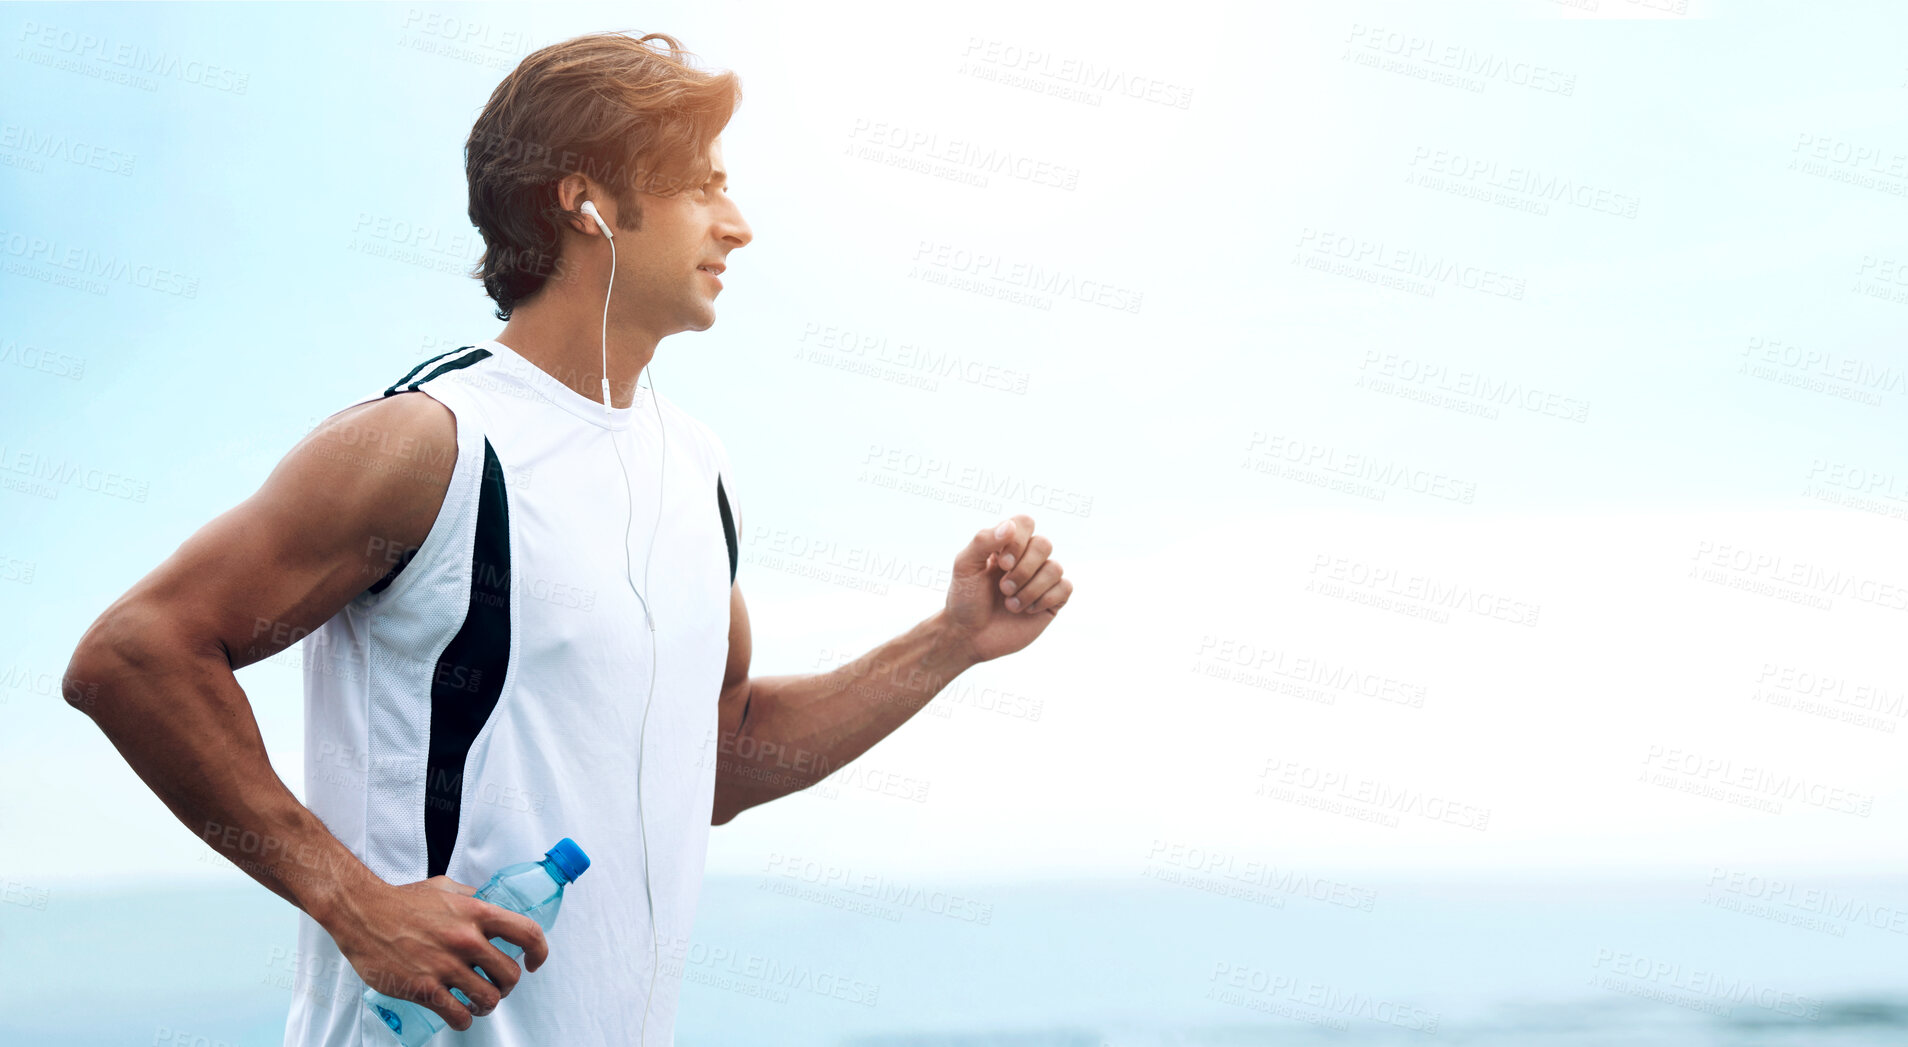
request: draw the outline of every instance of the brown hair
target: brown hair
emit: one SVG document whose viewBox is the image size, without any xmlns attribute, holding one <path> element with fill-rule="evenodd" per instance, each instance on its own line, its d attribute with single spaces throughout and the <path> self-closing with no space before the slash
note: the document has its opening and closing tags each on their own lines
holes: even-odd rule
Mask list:
<svg viewBox="0 0 1908 1047">
<path fill-rule="evenodd" d="M 580 36 L 533 51 L 498 84 L 472 129 L 465 151 L 470 219 L 482 235 L 486 250 L 471 274 L 482 281 L 500 320 L 508 320 L 514 307 L 540 290 L 558 263 L 559 222 L 574 213 L 561 208 L 556 185 L 567 174 L 582 173 L 606 187 L 617 205 L 619 228 L 640 229 L 638 191 L 667 196 L 702 183 L 709 176 L 708 146 L 725 128 L 741 98 L 739 81 L 733 72 L 706 73 L 689 65 L 690 54 L 671 35 L 653 32 L 640 38 L 606 32 Z M 646 46 L 652 39 L 667 45 L 668 51 Z"/>
</svg>

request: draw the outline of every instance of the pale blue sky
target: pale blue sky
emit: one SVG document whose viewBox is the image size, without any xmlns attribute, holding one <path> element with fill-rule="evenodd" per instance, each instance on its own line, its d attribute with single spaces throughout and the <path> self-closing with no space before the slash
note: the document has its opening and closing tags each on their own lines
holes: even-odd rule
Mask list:
<svg viewBox="0 0 1908 1047">
<path fill-rule="evenodd" d="M 667 32 L 743 81 L 745 100 L 723 141 L 732 184 L 757 239 L 733 257 L 713 329 L 662 343 L 657 386 L 723 435 L 748 517 L 742 570 L 761 675 L 829 669 L 931 614 L 941 592 L 859 567 L 869 555 L 943 568 L 978 526 L 1028 511 L 1078 584 L 1076 601 L 1028 652 L 975 670 L 862 763 L 931 783 L 918 805 L 848 786 L 763 807 L 713 835 L 711 870 L 748 872 L 797 849 L 884 872 L 993 876 L 1136 872 L 1162 841 L 1323 869 L 1899 867 L 1908 835 L 1903 674 L 1893 651 L 1908 614 L 1908 453 L 1908 274 L 1908 66 L 1896 7 L 1693 1 L 1687 17 L 1643 18 L 1644 4 L 1501 3 L 849 6 L 829 12 L 772 3 L 536 5 L 8 5 L 0 10 L 0 452 L 0 880 L 230 876 L 137 780 L 95 728 L 50 690 L 85 625 L 200 525 L 247 496 L 314 421 L 375 392 L 421 357 L 499 330 L 475 280 L 460 147 L 492 86 L 527 50 L 596 28 Z M 1491 812 L 1483 832 L 1411 816 L 1394 828 L 1254 794 L 1269 759 Z M 1469 585 L 1542 610 L 1530 628 L 1462 609 L 1446 624 L 1306 587 L 1382 569 L 1400 586 Z M 1424 691 L 1422 709 L 1340 693 L 1332 704 L 1212 674 L 1319 660 Z M 281 777 L 300 787 L 300 701 L 296 651 L 241 672 Z M 1676 762 L 1689 751 L 1723 775 L 1757 768 L 1872 801 L 1862 817 L 1796 799 L 1774 814 Z M 1136 312 L 1052 292 L 1034 307 L 956 287 L 1009 288 L 1017 265 L 1139 305 Z M 1800 673 L 1845 681 L 1818 716 L 1764 686 Z M 1823 610 L 1795 603 L 1836 571 L 1861 583 Z M 1135 86 L 1063 93 L 1075 73 Z M 963 368 L 923 377 L 913 346 Z M 1003 492 L 963 506 L 974 474 Z M 1016 164 L 971 178 L 989 149 Z M 1379 282 L 1415 265 L 1419 291 Z"/>
</svg>

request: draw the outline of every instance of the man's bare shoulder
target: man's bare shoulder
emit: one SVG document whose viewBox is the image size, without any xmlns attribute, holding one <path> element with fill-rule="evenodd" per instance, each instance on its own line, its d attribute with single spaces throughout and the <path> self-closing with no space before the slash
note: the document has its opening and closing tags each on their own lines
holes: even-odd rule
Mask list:
<svg viewBox="0 0 1908 1047">
<path fill-rule="evenodd" d="M 392 571 L 405 553 L 422 545 L 444 503 L 457 460 L 457 428 L 452 410 L 425 394 L 398 394 L 347 408 L 324 420 L 290 450 L 253 495 L 202 526 L 102 616 L 109 636 L 163 635 L 167 644 L 221 651 L 234 669 L 270 656 L 322 624 L 359 593 Z"/>
<path fill-rule="evenodd" d="M 348 407 L 322 421 L 286 455 L 266 490 L 276 487 L 304 508 L 323 503 L 333 518 L 362 521 L 390 534 L 422 541 L 445 498 L 458 458 L 457 418 L 448 406 L 424 392 L 402 392 Z"/>
</svg>

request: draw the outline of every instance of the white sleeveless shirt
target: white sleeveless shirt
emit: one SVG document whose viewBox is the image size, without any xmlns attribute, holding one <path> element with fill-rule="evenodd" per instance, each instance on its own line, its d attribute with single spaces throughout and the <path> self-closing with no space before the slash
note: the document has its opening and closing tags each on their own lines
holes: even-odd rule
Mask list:
<svg viewBox="0 0 1908 1047">
<path fill-rule="evenodd" d="M 717 702 L 724 673 L 740 520 L 725 447 L 708 427 L 644 388 L 628 408 L 606 410 L 492 339 L 420 363 L 383 395 L 422 391 L 456 414 L 456 462 L 443 505 L 421 546 L 304 640 L 306 803 L 356 856 L 388 883 L 410 883 L 440 874 L 478 886 L 503 865 L 535 859 L 567 835 L 591 857 L 591 868 L 567 888 L 546 961 L 457 1041 L 483 1047 L 639 1045 L 647 1005 L 647 1044 L 668 1046 L 705 862 L 716 768 Z M 301 912 L 297 979 L 285 1047 L 381 1047 L 395 1040 L 359 998 L 365 985 L 320 925 Z M 419 468 L 417 451 L 360 427 L 367 468 Z M 646 559 L 656 663 L 641 600 Z"/>
</svg>

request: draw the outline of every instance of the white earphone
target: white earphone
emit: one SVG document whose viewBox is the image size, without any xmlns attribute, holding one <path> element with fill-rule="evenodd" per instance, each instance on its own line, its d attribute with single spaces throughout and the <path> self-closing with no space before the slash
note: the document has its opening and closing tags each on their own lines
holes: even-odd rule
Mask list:
<svg viewBox="0 0 1908 1047">
<path fill-rule="evenodd" d="M 645 577 L 642 589 L 637 589 L 633 577 L 633 565 L 627 559 L 630 531 L 633 526 L 633 495 L 614 431 L 610 436 L 625 483 L 628 512 L 624 545 L 626 553 L 626 579 L 643 605 L 651 646 L 651 677 L 638 743 L 637 801 L 644 856 L 645 887 L 654 949 L 652 959 L 652 979 L 646 996 L 641 1042 L 645 1044 L 649 1008 L 660 963 L 660 933 L 655 921 L 645 817 L 642 810 L 644 792 L 639 774 L 649 709 L 654 705 L 654 689 L 657 654 L 654 619 L 647 602 L 648 570 L 656 533 L 659 529 L 664 485 L 662 471 L 666 464 L 666 436 L 659 400 L 656 407 L 662 449 L 657 502 L 657 525 L 653 529 L 645 564 Z M 613 286 L 616 257 L 613 232 L 592 201 L 584 200 L 578 209 L 593 219 L 611 245 L 612 261 L 605 303 L 602 333 L 602 395 L 606 416 L 612 411 L 607 360 L 607 319 Z M 653 373 L 650 382 L 651 399 L 655 401 Z"/>
<path fill-rule="evenodd" d="M 580 205 L 580 210 L 593 218 L 598 226 L 604 233 L 607 238 L 613 239 L 613 234 L 607 224 L 601 216 L 593 202 L 585 199 Z"/>
</svg>

